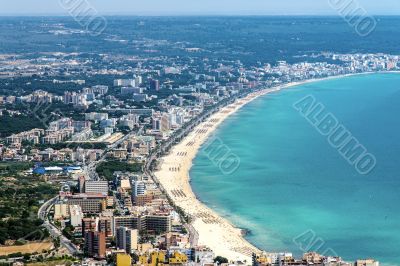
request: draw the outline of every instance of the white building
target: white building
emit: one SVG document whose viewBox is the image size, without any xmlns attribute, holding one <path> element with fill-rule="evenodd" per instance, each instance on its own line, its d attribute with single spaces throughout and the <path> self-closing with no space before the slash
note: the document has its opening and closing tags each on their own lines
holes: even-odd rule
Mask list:
<svg viewBox="0 0 400 266">
<path fill-rule="evenodd" d="M 135 80 L 133 79 L 117 79 L 115 80 L 114 81 L 114 86 L 128 86 L 135 87 L 136 83 L 135 85 Z"/>
<path fill-rule="evenodd" d="M 143 195 L 145 194 L 146 188 L 145 183 L 142 181 L 134 181 L 134 187 L 133 194 L 134 196 Z"/>
<path fill-rule="evenodd" d="M 104 120 L 108 119 L 108 114 L 106 113 L 100 113 L 93 112 L 89 113 L 86 113 L 85 116 L 85 120 L 98 121 Z"/>
<path fill-rule="evenodd" d="M 108 181 L 91 181 L 91 180 L 85 182 L 85 193 L 100 193 L 107 194 L 108 192 Z"/>
<path fill-rule="evenodd" d="M 135 76 L 134 79 L 135 77 L 135 82 L 136 84 L 134 85 L 139 86 L 144 83 L 143 82 L 142 76 Z"/>
<path fill-rule="evenodd" d="M 82 224 L 82 220 L 84 217 L 84 215 L 80 206 L 78 205 L 69 205 L 70 221 L 71 225 L 75 227 L 83 225 Z"/>
</svg>

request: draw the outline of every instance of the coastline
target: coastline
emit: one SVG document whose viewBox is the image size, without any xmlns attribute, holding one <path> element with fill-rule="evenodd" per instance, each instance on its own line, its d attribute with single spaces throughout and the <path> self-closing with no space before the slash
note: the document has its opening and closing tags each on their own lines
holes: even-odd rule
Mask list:
<svg viewBox="0 0 400 266">
<path fill-rule="evenodd" d="M 242 107 L 261 96 L 271 93 L 278 92 L 283 89 L 314 82 L 345 77 L 358 75 L 373 74 L 377 72 L 366 72 L 334 76 L 323 78 L 306 80 L 287 84 L 254 92 L 243 98 L 237 100 L 233 103 L 222 108 L 193 129 L 184 139 L 170 150 L 169 154 L 161 158 L 160 170 L 154 173 L 165 189 L 168 195 L 176 205 L 183 209 L 192 219 L 192 225 L 198 234 L 198 246 L 206 246 L 212 249 L 216 255 L 225 257 L 232 261 L 245 261 L 250 264 L 252 253 L 261 253 L 262 251 L 246 240 L 243 235 L 243 230 L 234 226 L 230 221 L 220 216 L 213 210 L 198 199 L 191 188 L 189 172 L 192 166 L 192 162 L 202 145 L 224 120 L 237 111 Z"/>
</svg>

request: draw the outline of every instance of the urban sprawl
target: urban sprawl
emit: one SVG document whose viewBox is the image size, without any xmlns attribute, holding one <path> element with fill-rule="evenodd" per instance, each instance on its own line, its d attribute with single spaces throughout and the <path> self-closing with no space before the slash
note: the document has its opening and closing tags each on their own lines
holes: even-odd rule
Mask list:
<svg viewBox="0 0 400 266">
<path fill-rule="evenodd" d="M 9 88 L 0 97 L 0 118 L 12 122 L 9 127 L 1 129 L 0 160 L 4 163 L 26 163 L 28 167 L 17 172 L 32 182 L 39 180 L 56 187 L 59 193 L 41 202 L 37 214 L 49 236 L 39 241 L 50 241 L 50 245 L 42 248 L 33 248 L 27 252 L 2 253 L 2 249 L 18 246 L 18 240 L 8 240 L 0 245 L 1 262 L 18 264 L 24 261 L 47 260 L 53 257 L 65 257 L 79 265 L 212 265 L 218 264 L 287 265 L 322 265 L 326 266 L 353 265 L 380 265 L 371 258 L 348 262 L 334 254 L 318 254 L 318 250 L 305 250 L 301 258 L 288 252 L 272 253 L 268 251 L 244 255 L 249 257 L 249 261 L 237 261 L 233 258 L 224 258 L 209 248 L 206 243 L 199 243 L 197 233 L 192 224 L 195 219 L 174 203 L 174 198 L 186 196 L 179 189 L 168 194 L 154 174 L 164 156 L 197 125 L 219 109 L 251 93 L 296 82 L 342 75 L 383 71 L 395 71 L 399 69 L 399 56 L 380 54 L 340 54 L 326 53 L 311 55 L 312 61 L 290 64 L 284 61 L 248 67 L 237 61 L 190 58 L 145 58 L 102 54 L 92 58 L 76 53 L 45 53 L 32 57 L 10 54 L 0 55 L 0 80 L 3 88 Z M 187 48 L 187 54 L 199 52 L 196 48 Z M 29 126 L 32 120 L 38 126 Z M 93 77 L 100 81 L 93 84 Z M 33 240 L 23 244 L 40 242 Z M 181 171 L 179 167 L 170 171 Z"/>
</svg>

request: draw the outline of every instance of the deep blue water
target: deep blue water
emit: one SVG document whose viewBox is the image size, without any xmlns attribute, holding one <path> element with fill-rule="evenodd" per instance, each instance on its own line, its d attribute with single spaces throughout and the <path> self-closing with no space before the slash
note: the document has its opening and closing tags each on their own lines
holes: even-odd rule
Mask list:
<svg viewBox="0 0 400 266">
<path fill-rule="evenodd" d="M 201 200 L 240 227 L 250 229 L 247 239 L 266 251 L 291 251 L 298 256 L 308 249 L 331 255 L 337 254 L 348 260 L 371 257 L 388 264 L 400 265 L 400 127 L 400 74 L 371 74 L 316 82 L 302 85 L 257 99 L 226 120 L 211 136 L 220 138 L 240 160 L 240 167 L 231 174 L 223 174 L 219 167 L 209 160 L 203 147 L 194 161 L 191 173 L 193 189 Z M 291 105 L 310 93 L 321 103 L 375 156 L 377 161 L 375 169 L 367 175 L 361 175 L 336 150 L 328 144 L 327 137 L 321 135 Z"/>
</svg>

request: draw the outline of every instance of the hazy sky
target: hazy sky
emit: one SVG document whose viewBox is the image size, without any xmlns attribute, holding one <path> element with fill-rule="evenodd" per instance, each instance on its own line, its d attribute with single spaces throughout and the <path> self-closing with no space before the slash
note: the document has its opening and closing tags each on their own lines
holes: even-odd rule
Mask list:
<svg viewBox="0 0 400 266">
<path fill-rule="evenodd" d="M 83 2 L 87 1 L 98 11 L 103 14 L 121 14 L 144 15 L 205 15 L 209 14 L 214 15 L 220 14 L 225 15 L 299 15 L 303 14 L 308 15 L 337 15 L 338 13 L 332 5 L 332 3 L 350 3 L 357 4 L 366 10 L 371 14 L 400 14 L 400 0 L 4 0 L 0 0 L 0 14 L 5 15 L 26 15 L 67 14 L 67 10 L 63 9 L 60 4 L 60 1 L 66 2 L 71 1 Z"/>
</svg>

